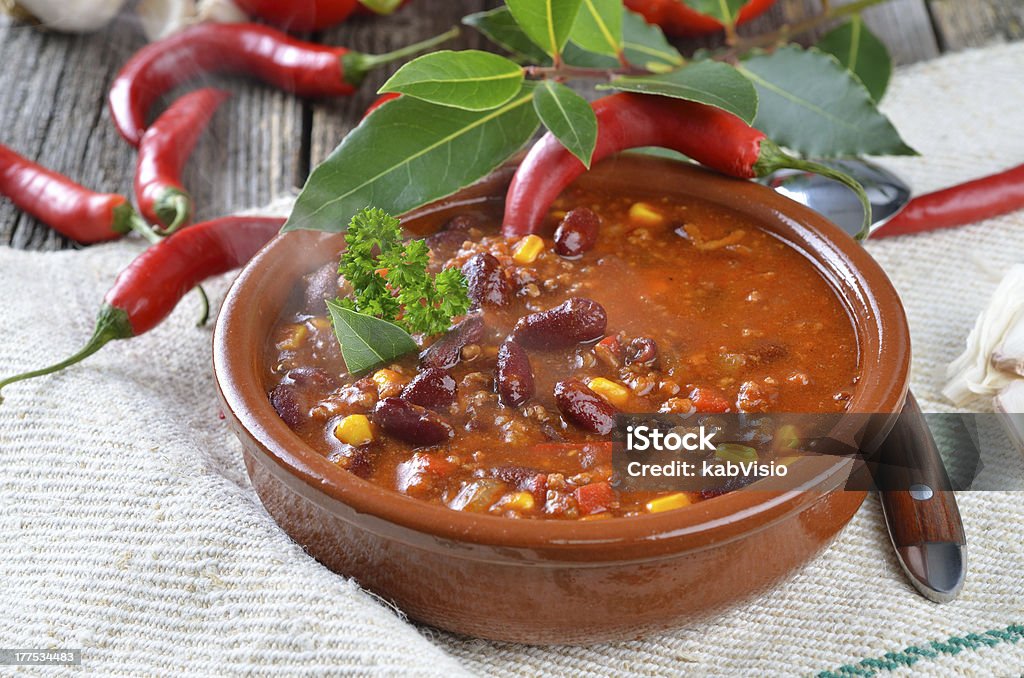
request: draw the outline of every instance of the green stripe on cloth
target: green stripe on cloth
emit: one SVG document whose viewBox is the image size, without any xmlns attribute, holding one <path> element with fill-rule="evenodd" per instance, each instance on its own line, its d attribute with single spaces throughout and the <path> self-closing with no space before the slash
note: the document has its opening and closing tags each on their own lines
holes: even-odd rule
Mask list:
<svg viewBox="0 0 1024 678">
<path fill-rule="evenodd" d="M 913 665 L 923 658 L 930 659 L 945 655 L 957 655 L 966 650 L 975 650 L 985 647 L 992 647 L 1005 643 L 1015 644 L 1024 638 L 1024 625 L 1012 624 L 1005 628 L 970 634 L 962 637 L 953 636 L 944 641 L 934 641 L 923 647 L 910 646 L 899 652 L 889 652 L 880 657 L 863 659 L 854 664 L 844 665 L 832 671 L 823 671 L 817 674 L 817 678 L 845 678 L 851 676 L 867 678 L 874 676 L 880 671 L 889 671 Z"/>
</svg>

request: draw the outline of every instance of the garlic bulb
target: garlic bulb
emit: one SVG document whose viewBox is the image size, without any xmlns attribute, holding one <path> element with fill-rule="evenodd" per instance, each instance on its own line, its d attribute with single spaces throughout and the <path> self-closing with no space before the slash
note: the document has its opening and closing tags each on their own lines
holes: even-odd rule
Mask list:
<svg viewBox="0 0 1024 678">
<path fill-rule="evenodd" d="M 1021 315 L 1008 331 L 1000 344 L 995 350 L 992 357 L 992 363 L 996 368 L 1006 372 L 1011 372 L 1024 377 L 1024 314 Z"/>
<path fill-rule="evenodd" d="M 17 0 L 15 4 L 16 8 L 25 11 L 47 28 L 65 32 L 82 33 L 96 31 L 108 24 L 125 4 L 125 0 Z"/>
<path fill-rule="evenodd" d="M 1024 361 L 1023 341 L 1024 329 L 1024 265 L 1016 265 L 1009 270 L 993 294 L 988 306 L 979 316 L 974 327 L 967 340 L 967 348 L 947 369 L 948 382 L 942 394 L 957 405 L 963 405 L 973 394 L 993 396 L 1008 385 L 1016 376 L 1011 370 Z"/>
<path fill-rule="evenodd" d="M 148 40 L 155 41 L 165 38 L 192 25 L 204 22 L 234 23 L 248 21 L 248 16 L 230 0 L 140 0 L 136 9 L 144 32 Z"/>
<path fill-rule="evenodd" d="M 993 401 L 995 410 L 999 413 L 1001 422 L 1010 439 L 1020 452 L 1024 453 L 1024 379 L 1016 379 L 999 394 Z"/>
</svg>

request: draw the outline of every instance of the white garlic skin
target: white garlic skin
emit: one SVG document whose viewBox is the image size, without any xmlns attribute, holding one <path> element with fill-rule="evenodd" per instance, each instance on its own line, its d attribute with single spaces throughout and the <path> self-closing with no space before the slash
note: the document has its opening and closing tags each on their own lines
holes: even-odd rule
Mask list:
<svg viewBox="0 0 1024 678">
<path fill-rule="evenodd" d="M 18 0 L 18 6 L 30 14 L 47 28 L 63 32 L 84 33 L 96 31 L 107 25 L 121 9 L 127 0 Z"/>
</svg>

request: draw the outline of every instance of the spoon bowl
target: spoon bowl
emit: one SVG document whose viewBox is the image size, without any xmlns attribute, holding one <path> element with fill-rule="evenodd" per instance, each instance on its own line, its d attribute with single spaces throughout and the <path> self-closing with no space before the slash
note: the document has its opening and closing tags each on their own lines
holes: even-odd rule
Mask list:
<svg viewBox="0 0 1024 678">
<path fill-rule="evenodd" d="M 857 235 L 861 230 L 863 219 L 863 209 L 856 195 L 847 187 L 835 181 L 808 171 L 787 169 L 775 172 L 761 179 L 761 183 L 781 194 L 820 213 L 852 236 Z M 904 181 L 891 172 L 875 164 L 861 160 L 827 160 L 820 163 L 850 175 L 864 187 L 872 207 L 872 220 L 870 231 L 875 231 L 900 212 L 911 199 L 911 189 Z"/>
</svg>

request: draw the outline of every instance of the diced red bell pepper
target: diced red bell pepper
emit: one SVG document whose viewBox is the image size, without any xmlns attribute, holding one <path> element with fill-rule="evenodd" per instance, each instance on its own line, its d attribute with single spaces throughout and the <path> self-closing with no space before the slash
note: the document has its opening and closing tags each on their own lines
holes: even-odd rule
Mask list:
<svg viewBox="0 0 1024 678">
<path fill-rule="evenodd" d="M 729 401 L 715 391 L 705 388 L 694 388 L 688 397 L 692 401 L 698 412 L 707 413 L 723 413 L 728 412 L 731 408 Z"/>
<path fill-rule="evenodd" d="M 574 493 L 580 512 L 585 515 L 606 511 L 616 501 L 615 493 L 608 482 L 602 481 L 581 486 L 576 489 Z"/>
</svg>

